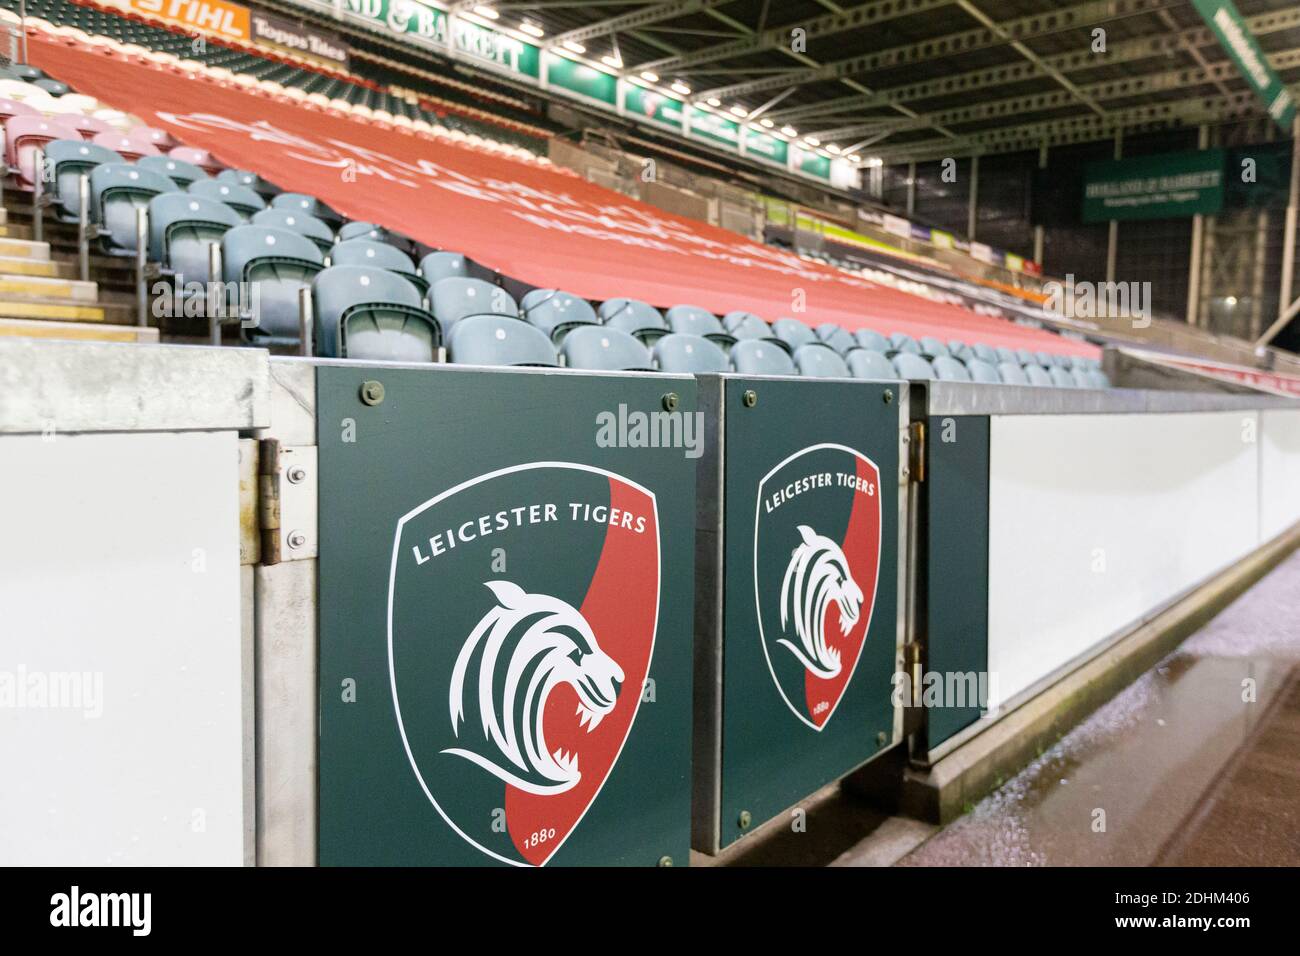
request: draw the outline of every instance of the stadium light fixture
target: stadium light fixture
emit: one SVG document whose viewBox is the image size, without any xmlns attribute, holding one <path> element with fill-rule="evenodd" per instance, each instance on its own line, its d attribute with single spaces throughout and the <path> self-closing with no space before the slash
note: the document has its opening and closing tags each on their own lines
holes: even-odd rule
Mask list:
<svg viewBox="0 0 1300 956">
<path fill-rule="evenodd" d="M 709 106 L 716 108 L 721 106 L 721 101 L 716 97 L 709 97 L 706 101 Z"/>
<path fill-rule="evenodd" d="M 839 146 L 835 144 L 829 144 L 826 148 L 829 153 L 833 154 L 838 155 L 841 151 Z"/>
<path fill-rule="evenodd" d="M 544 30 L 537 24 L 529 20 L 525 20 L 521 22 L 519 29 L 525 34 L 539 39 L 545 36 Z"/>
<path fill-rule="evenodd" d="M 742 118 L 748 115 L 748 111 L 743 107 L 738 105 L 734 105 L 730 108 L 730 112 L 734 115 Z"/>
<path fill-rule="evenodd" d="M 683 96 L 688 96 L 691 92 L 690 87 L 680 81 L 675 81 L 671 87 L 673 91 Z"/>
<path fill-rule="evenodd" d="M 785 136 L 793 138 L 798 136 L 798 131 L 793 127 L 788 125 L 783 127 L 781 131 Z"/>
<path fill-rule="evenodd" d="M 499 19 L 500 14 L 493 8 L 484 4 L 478 4 L 473 7 L 473 12 L 479 16 L 489 20 L 495 21 Z"/>
<path fill-rule="evenodd" d="M 760 119 L 760 125 L 765 128 L 769 129 L 773 128 L 775 124 L 772 120 L 767 118 Z"/>
<path fill-rule="evenodd" d="M 820 145 L 820 141 L 816 136 L 809 136 L 805 137 L 805 141 L 808 145 L 812 147 L 816 147 Z"/>
<path fill-rule="evenodd" d="M 614 69 L 621 69 L 623 65 L 621 58 L 615 55 L 606 55 L 602 57 L 602 63 Z"/>
<path fill-rule="evenodd" d="M 651 71 L 647 70 L 642 72 L 640 75 L 642 79 L 650 83 L 657 83 L 659 80 L 659 75 Z"/>
<path fill-rule="evenodd" d="M 586 47 L 578 41 L 572 40 L 567 40 L 563 42 L 563 47 L 573 53 L 581 55 L 586 53 Z"/>
</svg>

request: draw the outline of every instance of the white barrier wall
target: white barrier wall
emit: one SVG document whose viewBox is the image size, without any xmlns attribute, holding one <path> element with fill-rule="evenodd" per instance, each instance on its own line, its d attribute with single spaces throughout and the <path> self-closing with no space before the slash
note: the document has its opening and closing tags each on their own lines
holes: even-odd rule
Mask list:
<svg viewBox="0 0 1300 956">
<path fill-rule="evenodd" d="M 0 789 L 0 865 L 242 864 L 245 851 L 237 444 L 235 432 L 0 436 L 0 522 L 6 540 L 0 555 L 0 763 L 6 779 Z"/>
<path fill-rule="evenodd" d="M 1007 700 L 1257 547 L 1260 542 L 1261 503 L 1259 411 L 1173 414 L 993 415 L 990 426 L 988 667 L 997 677 L 998 701 Z M 1287 495 L 1279 487 L 1269 522 L 1279 522 L 1300 495 L 1294 485 Z M 1289 422 L 1273 427 L 1280 443 L 1294 439 Z M 1272 457 L 1284 457 L 1293 470 L 1300 458 L 1278 451 Z"/>
<path fill-rule="evenodd" d="M 1261 411 L 1260 461 L 1261 465 L 1260 506 L 1260 542 L 1269 540 L 1300 520 L 1300 410 L 1271 409 Z"/>
</svg>

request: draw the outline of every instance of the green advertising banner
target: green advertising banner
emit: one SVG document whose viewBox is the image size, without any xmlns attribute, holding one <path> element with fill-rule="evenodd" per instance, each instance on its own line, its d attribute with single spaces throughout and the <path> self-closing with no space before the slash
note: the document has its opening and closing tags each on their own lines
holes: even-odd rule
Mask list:
<svg viewBox="0 0 1300 956">
<path fill-rule="evenodd" d="M 488 61 L 503 69 L 537 79 L 540 75 L 540 64 L 539 51 L 537 47 L 501 33 L 459 18 L 455 21 L 454 40 L 457 50 L 477 59 Z"/>
<path fill-rule="evenodd" d="M 795 167 L 797 171 L 829 182 L 831 175 L 831 162 L 829 158 L 818 153 L 800 149 L 795 147 Z"/>
<path fill-rule="evenodd" d="M 319 366 L 316 379 L 319 458 L 319 862 L 323 865 L 686 865 L 689 861 L 695 474 L 702 438 L 695 380 L 687 377 L 586 375 L 574 372 L 349 366 Z M 383 385 L 380 402 L 361 398 L 365 382 Z M 669 390 L 678 398 L 674 412 L 663 410 Z"/>
<path fill-rule="evenodd" d="M 1262 102 L 1269 115 L 1285 133 L 1291 134 L 1296 112 L 1294 100 L 1281 79 L 1268 63 L 1267 57 L 1245 22 L 1232 0 L 1193 0 L 1193 4 L 1222 47 L 1236 65 L 1241 75 Z"/>
<path fill-rule="evenodd" d="M 747 128 L 745 138 L 745 149 L 747 155 L 784 166 L 788 163 L 788 145 L 784 140 Z"/>
<path fill-rule="evenodd" d="M 727 377 L 720 381 L 724 428 L 722 620 L 720 765 L 716 803 L 718 847 L 726 847 L 755 827 L 879 754 L 898 739 L 892 695 L 900 628 L 898 599 L 900 430 L 904 427 L 897 383 L 817 382 Z"/>
<path fill-rule="evenodd" d="M 447 16 L 444 11 L 413 0 L 342 0 L 344 11 L 360 19 L 380 24 L 397 34 L 411 34 L 440 43 L 445 43 L 447 38 Z"/>
<path fill-rule="evenodd" d="M 546 56 L 548 86 L 559 88 L 613 106 L 617 101 L 617 79 L 612 75 L 582 63 L 548 52 Z"/>
<path fill-rule="evenodd" d="M 1223 205 L 1225 152 L 1216 149 L 1146 156 L 1129 159 L 1099 161 L 1088 164 L 1085 170 L 1082 218 L 1085 223 L 1121 220 L 1174 218 L 1202 214 L 1215 214 Z"/>
<path fill-rule="evenodd" d="M 725 118 L 717 114 L 694 107 L 688 107 L 690 135 L 726 145 L 736 150 L 739 146 L 739 124 Z"/>
<path fill-rule="evenodd" d="M 634 84 L 628 83 L 624 85 L 624 109 L 627 114 L 635 118 L 669 126 L 678 131 L 682 129 L 683 115 L 681 102 L 652 90 L 648 90 Z"/>
</svg>

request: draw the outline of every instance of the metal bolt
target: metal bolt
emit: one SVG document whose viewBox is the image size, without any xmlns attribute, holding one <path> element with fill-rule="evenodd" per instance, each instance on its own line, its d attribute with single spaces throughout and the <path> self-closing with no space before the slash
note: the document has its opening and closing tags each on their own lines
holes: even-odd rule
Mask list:
<svg viewBox="0 0 1300 956">
<path fill-rule="evenodd" d="M 660 867 L 673 867 L 673 860 L 671 856 L 664 855 L 660 858 L 657 865 Z"/>
<path fill-rule="evenodd" d="M 749 389 L 744 391 L 742 398 L 743 405 L 748 408 L 754 407 L 757 403 L 758 398 L 755 390 Z"/>
<path fill-rule="evenodd" d="M 877 746 L 883 747 L 889 739 L 884 731 L 877 732 L 876 738 Z"/>
<path fill-rule="evenodd" d="M 679 399 L 677 393 L 669 392 L 664 395 L 662 399 L 662 404 L 664 409 L 671 412 L 677 408 Z"/>
<path fill-rule="evenodd" d="M 901 477 L 905 479 L 910 476 L 910 469 L 906 466 L 901 467 Z"/>
<path fill-rule="evenodd" d="M 381 382 L 373 380 L 368 380 L 362 383 L 360 391 L 360 397 L 363 403 L 371 406 L 375 406 L 382 403 L 385 397 L 385 388 Z"/>
<path fill-rule="evenodd" d="M 739 815 L 738 822 L 740 829 L 748 829 L 752 822 L 752 816 L 750 811 L 746 810 L 742 810 Z"/>
<path fill-rule="evenodd" d="M 306 471 L 304 467 L 297 465 L 289 469 L 286 476 L 289 482 L 294 484 L 301 483 L 306 477 Z"/>
<path fill-rule="evenodd" d="M 307 541 L 306 536 L 303 532 L 294 530 L 290 532 L 287 538 L 287 542 L 291 548 L 296 549 L 303 547 Z"/>
<path fill-rule="evenodd" d="M 883 393 L 882 397 L 884 404 L 891 404 L 893 400 L 894 396 L 892 389 L 886 389 Z"/>
</svg>

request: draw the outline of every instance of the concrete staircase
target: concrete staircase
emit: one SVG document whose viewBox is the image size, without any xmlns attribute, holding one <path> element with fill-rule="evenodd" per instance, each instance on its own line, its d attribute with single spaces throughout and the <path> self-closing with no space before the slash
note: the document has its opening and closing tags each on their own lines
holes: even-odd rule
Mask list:
<svg viewBox="0 0 1300 956">
<path fill-rule="evenodd" d="M 136 325 L 130 262 L 109 257 L 91 256 L 91 281 L 79 281 L 75 227 L 45 220 L 44 241 L 37 242 L 32 239 L 30 196 L 7 189 L 4 194 L 5 207 L 0 210 L 0 336 L 44 337 L 124 342 L 158 342 L 159 330 Z"/>
</svg>

